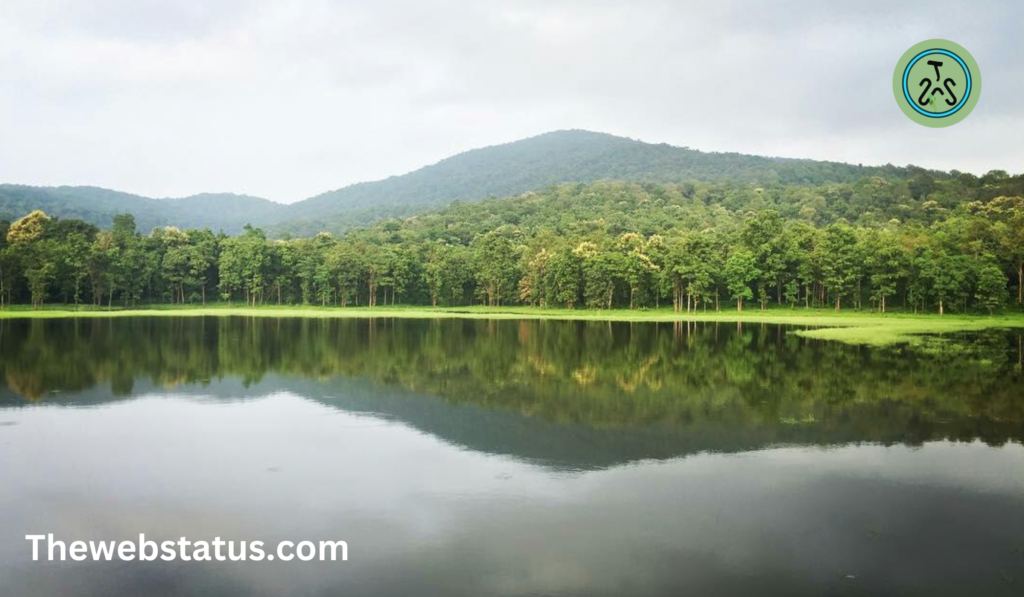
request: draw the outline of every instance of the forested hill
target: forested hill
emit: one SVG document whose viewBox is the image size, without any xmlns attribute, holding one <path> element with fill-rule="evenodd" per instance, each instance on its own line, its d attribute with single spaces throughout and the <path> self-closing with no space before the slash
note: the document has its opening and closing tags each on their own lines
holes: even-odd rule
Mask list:
<svg viewBox="0 0 1024 597">
<path fill-rule="evenodd" d="M 456 204 L 445 209 L 337 234 L 274 241 L 258 228 L 248 227 L 238 236 L 218 235 L 207 229 L 160 228 L 142 233 L 130 214 L 117 217 L 109 233 L 80 220 L 50 218 L 39 210 L 13 223 L 0 222 L 0 303 L 40 305 L 50 302 L 128 306 L 142 302 L 204 303 L 216 299 L 262 304 L 374 305 L 378 304 L 529 305 L 603 309 L 622 307 L 720 308 L 722 302 L 793 305 L 968 312 L 993 312 L 1024 305 L 1024 177 L 997 171 L 978 177 L 967 173 L 936 181 L 925 174 L 903 181 L 877 176 L 843 184 L 759 186 L 729 182 L 646 183 L 611 181 L 560 184 L 508 198 Z"/>
<path fill-rule="evenodd" d="M 445 206 L 456 200 L 471 201 L 514 195 L 559 183 L 622 180 L 645 182 L 726 181 L 764 185 L 777 183 L 809 185 L 848 182 L 872 176 L 904 179 L 922 170 L 892 166 L 872 167 L 802 159 L 772 158 L 731 153 L 710 153 L 662 144 L 652 144 L 602 133 L 578 130 L 562 130 L 506 144 L 468 151 L 407 174 L 380 181 L 356 184 L 290 205 L 287 214 L 289 220 L 268 228 L 272 235 L 310 236 L 322 231 L 338 232 L 388 217 L 403 217 Z"/>
<path fill-rule="evenodd" d="M 13 221 L 37 209 L 57 217 L 80 219 L 109 230 L 116 214 L 131 213 L 141 230 L 149 231 L 154 228 L 172 225 L 181 228 L 206 228 L 231 234 L 240 233 L 245 224 L 266 225 L 279 219 L 286 206 L 265 199 L 242 195 L 206 193 L 178 199 L 154 199 L 96 187 L 78 186 L 42 187 L 2 184 L 0 188 L 0 220 Z"/>
<path fill-rule="evenodd" d="M 472 202 L 494 197 L 512 196 L 556 184 L 605 180 L 664 183 L 691 182 L 727 182 L 749 186 L 814 186 L 829 183 L 850 183 L 875 177 L 897 180 L 917 179 L 941 180 L 949 175 L 913 167 L 867 167 L 811 160 L 761 157 L 731 153 L 710 153 L 579 130 L 553 132 L 506 144 L 469 151 L 407 174 L 375 182 L 359 183 L 287 206 L 254 197 L 224 194 L 205 194 L 179 199 L 155 199 L 94 187 L 36 187 L 0 184 L 0 220 L 13 221 L 38 208 L 52 217 L 80 219 L 109 230 L 116 214 L 132 213 L 140 230 L 148 232 L 156 227 L 204 228 L 236 235 L 246 223 L 266 229 L 270 236 L 312 236 L 321 231 L 337 233 L 391 217 L 405 217 L 442 208 L 455 201 Z"/>
</svg>

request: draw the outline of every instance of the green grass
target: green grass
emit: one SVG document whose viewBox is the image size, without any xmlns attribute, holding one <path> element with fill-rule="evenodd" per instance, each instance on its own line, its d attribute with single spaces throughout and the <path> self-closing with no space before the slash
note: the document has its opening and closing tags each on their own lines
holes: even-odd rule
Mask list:
<svg viewBox="0 0 1024 597">
<path fill-rule="evenodd" d="M 134 309 L 99 309 L 88 307 L 57 306 L 34 310 L 21 306 L 8 307 L 0 311 L 0 318 L 57 318 L 86 317 L 97 318 L 151 316 L 244 316 L 267 317 L 348 318 L 384 317 L 393 318 L 539 319 L 606 321 L 704 321 L 781 324 L 807 327 L 795 333 L 804 337 L 848 343 L 880 346 L 912 341 L 920 334 L 938 334 L 1001 328 L 1024 328 L 1024 313 L 994 316 L 891 313 L 885 314 L 863 311 L 845 311 L 837 313 L 833 310 L 773 308 L 765 310 L 706 312 L 691 314 L 677 314 L 668 309 L 652 310 L 587 310 L 543 309 L 527 307 L 443 307 L 435 308 L 415 306 L 358 307 L 272 306 L 249 307 L 217 304 L 204 307 L 160 305 Z"/>
</svg>

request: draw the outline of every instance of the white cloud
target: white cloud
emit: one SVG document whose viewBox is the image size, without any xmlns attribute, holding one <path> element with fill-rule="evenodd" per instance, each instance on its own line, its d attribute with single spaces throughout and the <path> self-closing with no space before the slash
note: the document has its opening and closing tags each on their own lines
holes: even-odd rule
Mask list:
<svg viewBox="0 0 1024 597">
<path fill-rule="evenodd" d="M 137 0 L 6 0 L 0 8 L 0 180 L 36 184 L 94 184 L 156 196 L 183 195 L 203 191 L 247 192 L 288 202 L 353 182 L 404 172 L 463 150 L 560 128 L 578 127 L 704 149 L 875 163 L 908 163 L 981 172 L 993 168 L 1021 171 L 1024 124 L 1017 101 L 1024 85 L 1017 31 L 1024 4 L 935 1 L 906 3 L 591 1 L 523 0 L 414 2 L 410 0 L 363 2 L 240 0 L 153 2 Z M 891 68 L 908 46 L 928 37 L 947 37 L 969 48 L 985 75 L 983 97 L 971 117 L 951 129 L 925 129 L 903 117 L 891 96 Z"/>
</svg>

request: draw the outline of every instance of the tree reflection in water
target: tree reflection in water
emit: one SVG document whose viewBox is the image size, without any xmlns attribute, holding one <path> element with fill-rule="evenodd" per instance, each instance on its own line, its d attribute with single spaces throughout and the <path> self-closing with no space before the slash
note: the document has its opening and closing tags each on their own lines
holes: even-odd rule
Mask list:
<svg viewBox="0 0 1024 597">
<path fill-rule="evenodd" d="M 275 387 L 316 383 L 320 389 L 301 393 L 314 400 L 396 416 L 429 418 L 409 423 L 442 435 L 467 435 L 442 419 L 457 418 L 453 406 L 474 407 L 497 417 L 514 415 L 517 440 L 527 452 L 532 431 L 557 444 L 560 430 L 577 438 L 593 433 L 630 439 L 639 449 L 618 448 L 633 457 L 659 457 L 700 450 L 739 450 L 780 443 L 834 444 L 864 441 L 915 444 L 934 439 L 980 440 L 997 445 L 1024 436 L 1024 383 L 1021 332 L 999 332 L 924 339 L 914 346 L 877 349 L 802 339 L 781 326 L 721 323 L 639 323 L 479 320 L 200 318 L 145 318 L 0 321 L 0 399 L 9 405 L 45 401 L 59 404 L 84 401 L 86 389 L 109 386 L 109 392 L 90 392 L 88 400 L 112 400 L 134 395 L 140 382 L 172 393 L 239 380 L 257 396 L 268 374 L 275 377 Z M 429 415 L 407 405 L 400 415 L 386 410 L 396 406 L 393 390 L 448 406 Z M 337 389 L 354 380 L 369 380 L 376 394 L 364 392 L 358 399 Z M 463 444 L 476 440 L 448 437 Z"/>
</svg>

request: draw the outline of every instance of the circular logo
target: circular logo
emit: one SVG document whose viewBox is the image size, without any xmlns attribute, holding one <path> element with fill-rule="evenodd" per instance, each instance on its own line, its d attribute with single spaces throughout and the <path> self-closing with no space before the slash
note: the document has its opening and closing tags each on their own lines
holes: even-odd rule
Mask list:
<svg viewBox="0 0 1024 597">
<path fill-rule="evenodd" d="M 950 126 L 964 119 L 976 105 L 981 92 L 981 74 L 976 61 L 962 46 L 947 40 L 933 39 L 916 44 L 903 54 L 896 66 L 893 78 L 893 90 L 897 103 L 906 115 L 919 124 L 936 128 Z"/>
</svg>

